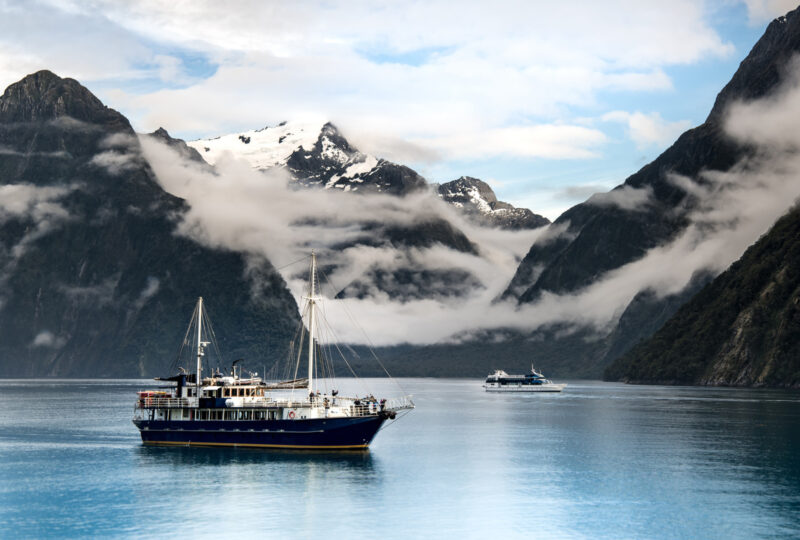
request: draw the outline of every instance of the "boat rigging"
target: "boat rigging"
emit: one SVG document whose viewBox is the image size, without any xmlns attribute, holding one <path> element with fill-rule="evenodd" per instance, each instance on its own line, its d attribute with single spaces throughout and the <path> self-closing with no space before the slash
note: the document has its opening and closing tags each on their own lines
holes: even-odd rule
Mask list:
<svg viewBox="0 0 800 540">
<path fill-rule="evenodd" d="M 133 421 L 139 430 L 144 444 L 222 446 L 337 450 L 366 449 L 384 423 L 395 419 L 400 414 L 414 408 L 411 397 L 406 395 L 392 399 L 377 399 L 371 393 L 364 397 L 344 397 L 336 389 L 329 391 L 315 377 L 318 342 L 316 335 L 322 319 L 319 309 L 321 297 L 317 296 L 317 271 L 316 256 L 312 251 L 308 295 L 304 297 L 304 315 L 308 322 L 307 374 L 305 378 L 297 376 L 300 348 L 294 368 L 294 376 L 281 381 L 267 382 L 252 372 L 245 378 L 234 360 L 229 374 L 223 374 L 219 368 L 203 377 L 203 364 L 209 344 L 218 352 L 211 323 L 205 311 L 203 297 L 198 300 L 183 343 L 192 334 L 196 362 L 195 373 L 189 374 L 182 367 L 177 375 L 159 380 L 176 383 L 165 390 L 138 392 Z M 305 389 L 304 396 L 295 396 L 296 389 Z M 303 326 L 301 322 L 300 347 L 303 341 Z M 332 375 L 332 366 L 327 373 Z"/>
</svg>

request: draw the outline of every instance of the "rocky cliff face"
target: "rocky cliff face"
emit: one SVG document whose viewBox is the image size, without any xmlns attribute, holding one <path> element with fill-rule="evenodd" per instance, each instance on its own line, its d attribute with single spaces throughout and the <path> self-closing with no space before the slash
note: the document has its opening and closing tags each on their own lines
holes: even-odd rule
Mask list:
<svg viewBox="0 0 800 540">
<path fill-rule="evenodd" d="M 266 260 L 247 260 L 237 253 L 208 249 L 175 234 L 175 222 L 186 209 L 185 202 L 163 191 L 143 157 L 135 134 L 122 114 L 108 108 L 79 83 L 42 70 L 9 87 L 0 99 L 0 326 L 0 376 L 151 376 L 165 373 L 177 352 L 196 298 L 204 295 L 225 353 L 242 356 L 259 366 L 284 352 L 298 323 L 297 308 L 283 281 Z M 247 276 L 259 273 L 258 287 Z"/>
<path fill-rule="evenodd" d="M 704 181 L 699 173 L 706 170 L 727 170 L 754 151 L 750 148 L 737 145 L 723 131 L 726 107 L 735 100 L 760 98 L 776 89 L 788 76 L 787 65 L 800 48 L 800 12 L 796 11 L 774 21 L 743 62 L 731 80 L 719 94 L 709 115 L 703 124 L 686 132 L 665 152 L 608 194 L 600 194 L 568 210 L 550 226 L 553 233 L 531 247 L 501 298 L 523 304 L 536 301 L 544 292 L 571 293 L 591 284 L 608 272 L 640 258 L 650 249 L 667 244 L 683 232 L 689 223 L 688 216 L 697 204 L 691 193 L 670 180 L 673 174 L 691 178 L 700 185 Z M 636 297 L 606 339 L 589 341 L 585 347 L 593 349 L 589 361 L 599 370 L 623 354 L 639 341 L 648 337 L 673 315 L 677 309 L 712 277 L 701 274 L 682 293 L 662 298 L 645 293 Z M 555 330 L 548 339 L 562 340 Z"/>
<path fill-rule="evenodd" d="M 320 186 L 329 189 L 338 189 L 360 193 L 381 193 L 401 196 L 427 188 L 426 180 L 410 168 L 364 154 L 353 148 L 333 124 L 327 123 L 321 129 L 319 136 L 312 147 L 308 150 L 301 146 L 290 155 L 287 161 L 287 168 L 300 183 L 307 186 Z"/>
<path fill-rule="evenodd" d="M 606 379 L 653 383 L 746 386 L 769 386 L 800 387 L 800 209 L 796 208 L 776 223 L 772 229 L 754 245 L 733 265 L 677 311 L 669 321 L 649 339 L 636 346 L 627 354 L 609 366 L 605 373 Z"/>
<path fill-rule="evenodd" d="M 184 140 L 171 137 L 167 131 L 167 130 L 162 127 L 152 133 L 145 135 L 167 145 L 178 152 L 178 153 L 182 158 L 202 164 L 207 167 L 211 168 L 195 148 L 189 146 Z"/>
<path fill-rule="evenodd" d="M 439 197 L 461 210 L 467 218 L 479 225 L 502 228 L 511 230 L 532 229 L 548 225 L 551 221 L 524 208 L 517 208 L 510 204 L 502 201 L 498 201 L 495 194 L 489 185 L 479 179 L 461 176 L 461 178 L 436 186 Z"/>
</svg>

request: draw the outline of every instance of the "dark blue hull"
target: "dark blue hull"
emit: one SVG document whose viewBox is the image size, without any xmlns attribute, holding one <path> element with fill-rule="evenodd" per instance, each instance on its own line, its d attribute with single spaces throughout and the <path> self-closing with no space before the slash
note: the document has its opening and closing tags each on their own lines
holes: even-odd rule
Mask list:
<svg viewBox="0 0 800 540">
<path fill-rule="evenodd" d="M 216 421 L 170 420 L 133 420 L 139 430 L 144 444 L 161 445 L 235 446 L 244 447 L 341 450 L 366 449 L 386 418 L 381 415 L 360 417 L 307 419 L 298 420 Z"/>
</svg>

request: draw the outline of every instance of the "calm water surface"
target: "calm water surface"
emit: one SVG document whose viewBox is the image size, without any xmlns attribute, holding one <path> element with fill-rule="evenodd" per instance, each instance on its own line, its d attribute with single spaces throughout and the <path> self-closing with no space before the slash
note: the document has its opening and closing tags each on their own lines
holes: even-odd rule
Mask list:
<svg viewBox="0 0 800 540">
<path fill-rule="evenodd" d="M 561 395 L 487 395 L 475 380 L 401 379 L 400 384 L 413 395 L 418 409 L 380 431 L 368 454 L 295 453 L 259 450 L 143 447 L 131 420 L 135 392 L 149 383 L 140 381 L 0 381 L 0 536 L 8 538 L 62 536 L 148 536 L 327 538 L 773 538 L 800 537 L 800 394 L 785 391 L 631 386 L 575 381 Z M 366 380 L 375 395 L 398 391 L 389 381 Z"/>
</svg>

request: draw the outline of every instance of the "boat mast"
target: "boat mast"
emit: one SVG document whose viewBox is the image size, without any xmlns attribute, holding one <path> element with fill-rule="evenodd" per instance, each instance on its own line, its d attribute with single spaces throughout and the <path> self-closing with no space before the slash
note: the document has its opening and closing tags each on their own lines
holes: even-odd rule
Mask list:
<svg viewBox="0 0 800 540">
<path fill-rule="evenodd" d="M 197 349 L 196 382 L 197 394 L 198 400 L 200 396 L 201 374 L 203 350 L 203 344 L 201 340 L 202 326 L 202 314 L 203 298 L 199 296 L 197 307 Z"/>
<path fill-rule="evenodd" d="M 310 291 L 309 302 L 309 338 L 308 361 L 308 389 L 309 395 L 313 394 L 313 378 L 314 356 L 314 344 L 315 322 L 314 312 L 315 308 L 315 284 L 316 262 L 316 256 L 312 249 L 311 256 Z"/>
</svg>

